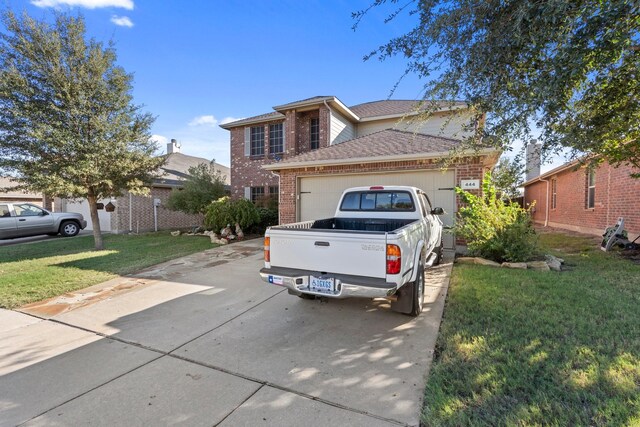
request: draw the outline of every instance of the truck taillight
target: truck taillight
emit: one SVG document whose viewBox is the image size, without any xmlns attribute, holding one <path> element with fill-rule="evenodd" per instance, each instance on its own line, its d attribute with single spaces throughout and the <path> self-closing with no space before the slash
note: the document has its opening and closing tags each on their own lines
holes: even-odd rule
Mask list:
<svg viewBox="0 0 640 427">
<path fill-rule="evenodd" d="M 266 262 L 270 262 L 270 237 L 265 237 L 264 240 L 264 261 Z"/>
<path fill-rule="evenodd" d="M 387 244 L 386 251 L 386 270 L 387 274 L 399 274 L 401 269 L 401 251 L 399 246 L 392 244 Z"/>
</svg>

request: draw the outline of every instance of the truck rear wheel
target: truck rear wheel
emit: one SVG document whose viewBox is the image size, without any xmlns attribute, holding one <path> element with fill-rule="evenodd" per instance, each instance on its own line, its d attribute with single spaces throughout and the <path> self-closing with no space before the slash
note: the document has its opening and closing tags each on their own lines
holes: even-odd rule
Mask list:
<svg viewBox="0 0 640 427">
<path fill-rule="evenodd" d="M 414 317 L 418 316 L 422 312 L 423 308 L 424 292 L 424 266 L 419 264 L 416 280 L 412 284 L 412 308 L 410 313 L 407 313 Z"/>
</svg>

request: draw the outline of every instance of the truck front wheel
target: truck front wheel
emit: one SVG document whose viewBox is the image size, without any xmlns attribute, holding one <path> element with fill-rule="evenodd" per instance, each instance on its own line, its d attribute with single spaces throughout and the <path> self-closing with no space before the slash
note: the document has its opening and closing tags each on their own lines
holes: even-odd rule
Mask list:
<svg viewBox="0 0 640 427">
<path fill-rule="evenodd" d="M 71 237 L 75 236 L 79 233 L 80 229 L 80 228 L 76 222 L 72 221 L 65 221 L 61 224 L 60 229 L 60 234 L 65 237 Z"/>
</svg>

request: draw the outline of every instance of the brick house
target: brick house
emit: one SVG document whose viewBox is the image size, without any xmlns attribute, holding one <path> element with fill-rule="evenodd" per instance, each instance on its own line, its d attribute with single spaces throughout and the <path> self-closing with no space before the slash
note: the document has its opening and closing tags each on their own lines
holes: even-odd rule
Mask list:
<svg viewBox="0 0 640 427">
<path fill-rule="evenodd" d="M 273 107 L 275 111 L 225 124 L 220 126 L 230 131 L 231 173 L 231 196 L 255 200 L 263 195 L 278 194 L 280 220 L 282 224 L 332 216 L 342 191 L 350 186 L 369 185 L 413 185 L 423 189 L 435 205 L 443 207 L 448 214 L 442 218 L 446 225 L 451 225 L 459 204 L 453 189 L 466 179 L 478 185 L 484 172 L 494 166 L 500 153 L 492 150 L 461 155 L 443 171 L 439 162 L 459 146 L 462 138 L 467 134 L 472 116 L 463 101 L 443 106 L 426 121 L 411 121 L 418 114 L 416 101 L 396 100 L 375 101 L 347 107 L 335 96 L 318 96 Z M 453 248 L 453 236 L 446 236 L 445 245 Z"/>
<path fill-rule="evenodd" d="M 9 177 L 0 177 L 0 202 L 26 202 L 38 205 L 39 206 L 43 206 L 44 200 L 42 194 L 19 190 L 9 189 L 19 184 L 19 183 Z"/>
<path fill-rule="evenodd" d="M 114 233 L 142 232 L 155 231 L 156 221 L 158 230 L 175 229 L 183 229 L 203 225 L 203 215 L 193 215 L 170 210 L 166 206 L 168 198 L 172 190 L 181 188 L 183 182 L 188 176 L 188 169 L 204 163 L 211 164 L 208 159 L 182 154 L 176 142 L 172 140 L 167 146 L 167 161 L 160 171 L 160 176 L 152 183 L 149 196 L 142 196 L 126 193 L 122 196 L 112 199 L 99 201 L 106 205 L 110 201 L 115 205 L 115 209 L 112 213 L 102 209 L 98 211 L 102 231 Z M 63 199 L 56 201 L 64 212 L 81 212 L 89 223 L 87 229 L 92 229 L 88 204 L 85 200 L 77 201 Z M 229 184 L 229 168 L 214 162 L 214 169 L 225 176 L 225 184 Z M 159 206 L 154 206 L 157 200 Z"/>
<path fill-rule="evenodd" d="M 535 203 L 534 221 L 539 224 L 595 235 L 602 235 L 606 227 L 614 225 L 619 217 L 624 217 L 625 227 L 631 240 L 640 234 L 640 179 L 631 178 L 631 174 L 640 172 L 640 170 L 627 166 L 614 167 L 604 162 L 594 169 L 587 168 L 575 160 L 536 177 L 529 178 L 524 184 L 524 192 L 525 204 Z"/>
</svg>

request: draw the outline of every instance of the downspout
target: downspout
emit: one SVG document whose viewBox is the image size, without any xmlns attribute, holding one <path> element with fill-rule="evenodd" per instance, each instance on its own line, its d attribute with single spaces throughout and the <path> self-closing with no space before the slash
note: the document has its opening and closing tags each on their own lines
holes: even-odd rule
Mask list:
<svg viewBox="0 0 640 427">
<path fill-rule="evenodd" d="M 132 195 L 129 191 L 129 232 L 131 235 L 132 231 Z"/>
<path fill-rule="evenodd" d="M 280 174 L 274 173 L 276 172 L 271 171 L 271 174 L 277 176 L 278 180 L 278 226 L 280 223 L 280 215 L 281 197 L 281 185 Z"/>
<path fill-rule="evenodd" d="M 549 213 L 549 207 L 550 203 L 549 196 L 549 180 L 540 178 L 539 180 L 542 182 L 546 182 L 546 186 L 545 211 L 545 220 L 544 227 L 548 227 Z"/>
<path fill-rule="evenodd" d="M 326 108 L 328 109 L 329 113 L 329 122 L 327 131 L 328 145 L 326 146 L 330 146 L 331 144 L 331 123 L 332 111 L 328 104 L 326 100 L 323 100 L 323 102 Z"/>
</svg>

